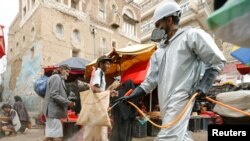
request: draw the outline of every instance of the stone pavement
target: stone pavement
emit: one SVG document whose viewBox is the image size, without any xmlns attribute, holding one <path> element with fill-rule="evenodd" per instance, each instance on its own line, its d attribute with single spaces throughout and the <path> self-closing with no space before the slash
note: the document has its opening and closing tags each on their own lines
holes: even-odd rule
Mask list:
<svg viewBox="0 0 250 141">
<path fill-rule="evenodd" d="M 42 140 L 44 136 L 44 129 L 42 128 L 35 128 L 31 129 L 25 134 L 18 133 L 18 135 L 13 137 L 6 137 L 0 138 L 0 141 L 42 141 Z M 193 135 L 194 141 L 207 141 L 207 132 L 196 132 L 198 133 L 193 133 Z M 153 141 L 154 137 L 148 137 L 144 138 L 133 138 L 133 140 L 131 141 Z M 73 139 L 69 139 L 71 140 L 66 140 L 69 141 L 77 141 Z"/>
</svg>

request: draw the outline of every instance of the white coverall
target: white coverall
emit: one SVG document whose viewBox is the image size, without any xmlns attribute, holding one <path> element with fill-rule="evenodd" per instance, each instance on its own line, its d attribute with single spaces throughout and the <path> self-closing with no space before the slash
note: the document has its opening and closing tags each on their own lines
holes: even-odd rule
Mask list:
<svg viewBox="0 0 250 141">
<path fill-rule="evenodd" d="M 188 27 L 182 29 L 178 29 L 174 36 L 166 44 L 162 41 L 159 46 L 159 47 L 151 57 L 149 70 L 148 70 L 146 79 L 144 81 L 140 86 L 146 93 L 150 93 L 158 85 L 158 97 L 162 119 L 162 126 L 176 119 L 187 103 L 189 99 L 189 94 L 191 94 L 198 82 L 200 77 L 202 62 L 206 65 L 206 69 L 213 68 L 219 71 L 221 71 L 224 66 L 226 60 L 222 53 L 219 49 L 210 35 L 203 31 L 204 30 Z M 193 139 L 188 135 L 187 130 L 190 114 L 193 107 L 193 104 L 192 104 L 179 122 L 175 125 L 169 128 L 161 129 L 156 138 L 155 141 L 188 141 Z"/>
</svg>

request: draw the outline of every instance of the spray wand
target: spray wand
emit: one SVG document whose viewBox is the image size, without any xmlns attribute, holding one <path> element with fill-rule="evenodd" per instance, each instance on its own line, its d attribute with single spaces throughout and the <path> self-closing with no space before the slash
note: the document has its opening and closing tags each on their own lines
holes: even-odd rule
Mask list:
<svg viewBox="0 0 250 141">
<path fill-rule="evenodd" d="M 109 111 L 113 108 L 118 104 L 123 101 L 117 101 L 117 102 L 110 107 L 109 107 L 108 111 Z M 126 92 L 124 96 L 129 96 L 133 91 L 131 88 L 130 90 Z"/>
</svg>

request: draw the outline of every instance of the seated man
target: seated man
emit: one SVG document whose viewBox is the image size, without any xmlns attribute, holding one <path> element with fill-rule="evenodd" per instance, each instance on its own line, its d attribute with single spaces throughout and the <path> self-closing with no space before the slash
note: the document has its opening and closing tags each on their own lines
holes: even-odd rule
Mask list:
<svg viewBox="0 0 250 141">
<path fill-rule="evenodd" d="M 8 104 L 3 104 L 2 107 L 3 112 L 4 110 L 4 115 L 2 116 L 0 116 L 0 130 L 5 132 L 9 132 L 8 136 L 12 136 L 16 135 L 16 129 L 18 130 L 21 126 L 18 116 L 15 110 L 11 108 L 12 107 Z"/>
</svg>

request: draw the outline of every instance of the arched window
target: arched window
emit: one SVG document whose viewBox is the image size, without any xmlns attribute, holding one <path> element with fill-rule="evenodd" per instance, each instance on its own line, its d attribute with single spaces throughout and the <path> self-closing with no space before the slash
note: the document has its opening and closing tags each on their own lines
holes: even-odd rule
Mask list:
<svg viewBox="0 0 250 141">
<path fill-rule="evenodd" d="M 26 11 L 27 13 L 26 7 L 27 6 L 23 7 L 23 17 L 26 16 Z"/>
<path fill-rule="evenodd" d="M 79 5 L 79 1 L 81 0 L 71 0 L 71 8 L 78 9 Z"/>
<path fill-rule="evenodd" d="M 56 34 L 61 35 L 59 36 L 63 36 L 64 32 L 63 31 L 63 25 L 59 23 L 56 25 Z"/>
<path fill-rule="evenodd" d="M 105 37 L 101 37 L 100 44 L 99 55 L 105 55 L 103 54 L 107 53 L 107 41 Z"/>
<path fill-rule="evenodd" d="M 126 9 L 125 14 L 131 18 L 134 19 L 134 15 L 132 11 L 128 9 Z"/>
<path fill-rule="evenodd" d="M 32 26 L 31 33 L 34 34 L 35 30 L 34 26 L 33 28 Z"/>
<path fill-rule="evenodd" d="M 31 29 L 31 36 L 34 40 L 35 34 L 35 28 L 33 26 Z"/>
<path fill-rule="evenodd" d="M 25 36 L 23 36 L 23 42 L 25 42 Z"/>
<path fill-rule="evenodd" d="M 72 51 L 72 57 L 79 57 L 80 51 Z"/>
<path fill-rule="evenodd" d="M 72 38 L 73 42 L 80 43 L 81 42 L 80 33 L 78 29 L 74 29 L 72 33 Z"/>
<path fill-rule="evenodd" d="M 112 13 L 116 13 L 117 11 L 116 5 L 113 4 L 112 7 Z"/>
<path fill-rule="evenodd" d="M 117 42 L 116 41 L 112 41 L 112 48 L 116 48 L 117 46 Z"/>
<path fill-rule="evenodd" d="M 99 10 L 98 14 L 100 19 L 105 20 L 105 1 L 103 0 L 99 0 Z"/>
<path fill-rule="evenodd" d="M 137 21 L 135 20 L 135 16 L 133 12 L 129 9 L 125 9 L 127 10 L 123 13 L 124 24 L 123 22 L 123 31 L 126 35 L 134 37 L 135 35 L 136 37 L 136 23 Z"/>
</svg>

